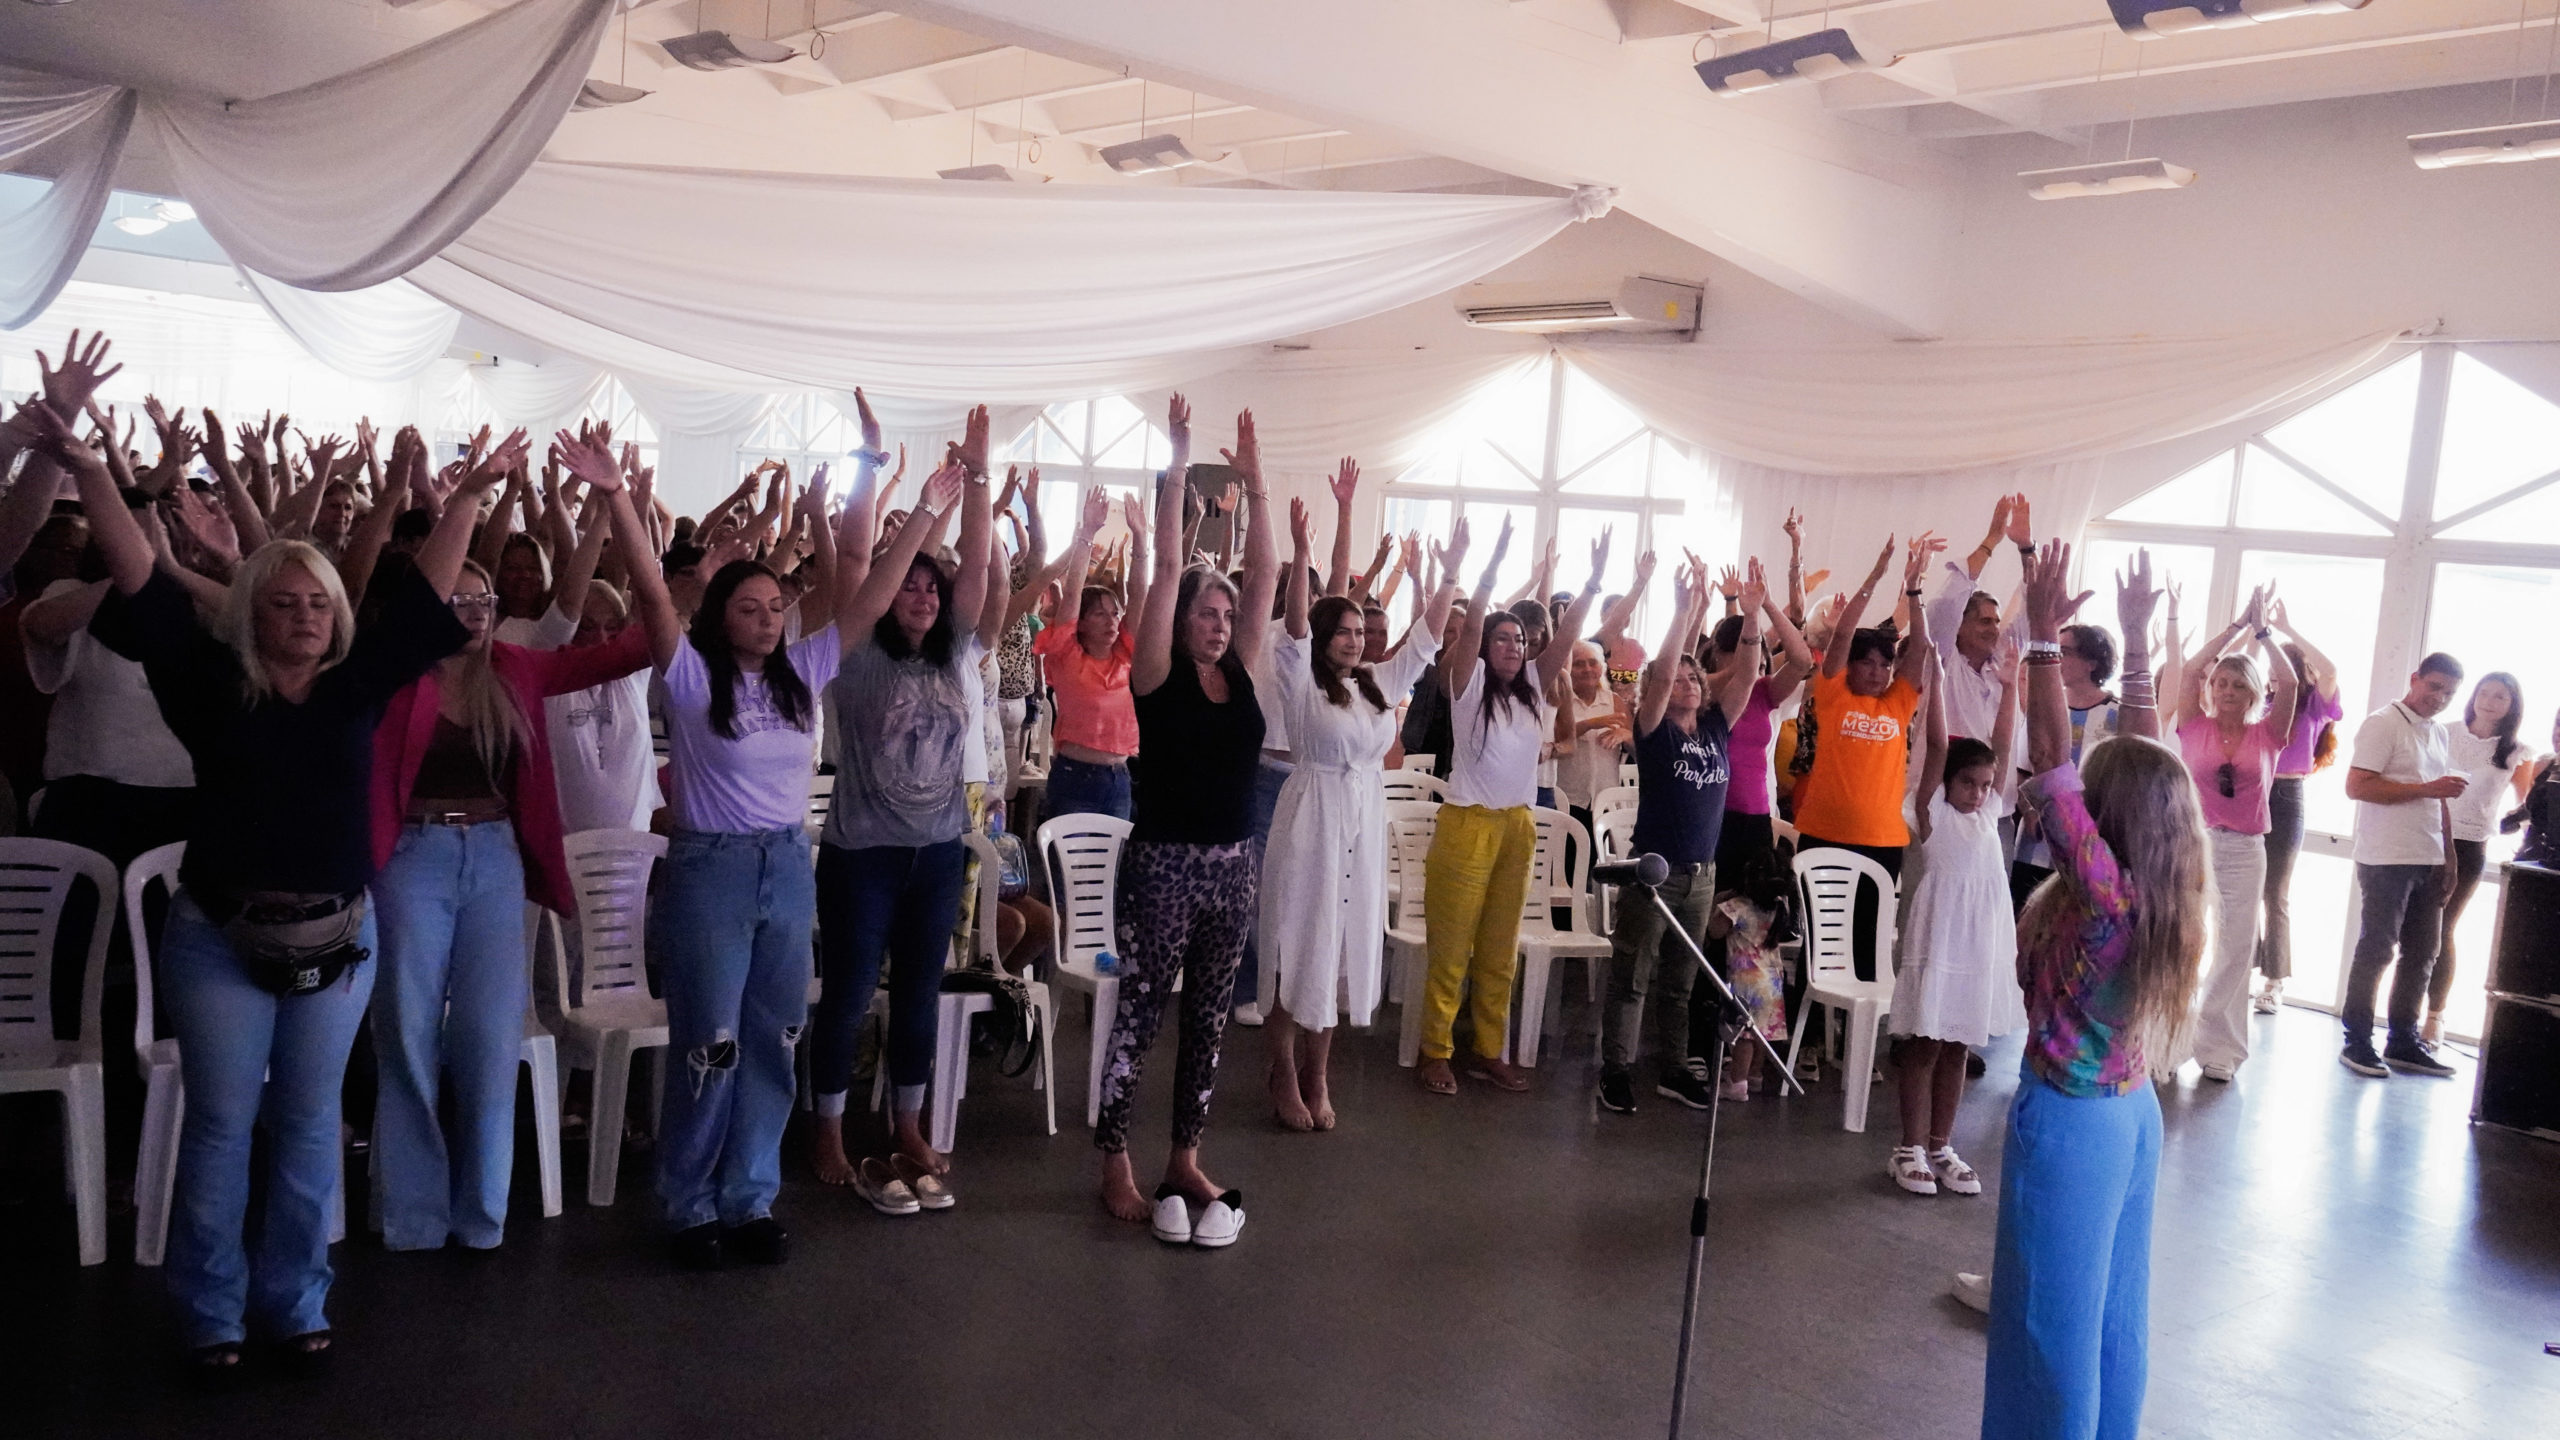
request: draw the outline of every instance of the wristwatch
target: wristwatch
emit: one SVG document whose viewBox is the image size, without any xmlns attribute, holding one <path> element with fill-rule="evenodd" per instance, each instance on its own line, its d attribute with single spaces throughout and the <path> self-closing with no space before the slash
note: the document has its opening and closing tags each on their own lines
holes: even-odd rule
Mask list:
<svg viewBox="0 0 2560 1440">
<path fill-rule="evenodd" d="M 885 466 L 892 457 L 884 450 L 873 450 L 865 448 L 859 448 L 851 452 L 851 458 L 874 467 Z"/>
<path fill-rule="evenodd" d="M 2025 642 L 2022 653 L 2027 656 L 2052 656 L 2058 658 L 2061 652 L 2061 646 L 2058 640 L 2037 640 L 2031 639 Z"/>
</svg>

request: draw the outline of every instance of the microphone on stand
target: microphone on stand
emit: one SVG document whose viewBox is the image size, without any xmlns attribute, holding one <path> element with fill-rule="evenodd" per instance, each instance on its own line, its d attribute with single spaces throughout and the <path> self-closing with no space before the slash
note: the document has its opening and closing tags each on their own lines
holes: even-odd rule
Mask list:
<svg viewBox="0 0 2560 1440">
<path fill-rule="evenodd" d="M 1590 870 L 1590 881 L 1595 884 L 1623 886 L 1631 884 L 1651 888 L 1667 880 L 1670 868 L 1667 861 L 1657 853 L 1649 852 L 1628 860 L 1597 865 Z"/>
</svg>

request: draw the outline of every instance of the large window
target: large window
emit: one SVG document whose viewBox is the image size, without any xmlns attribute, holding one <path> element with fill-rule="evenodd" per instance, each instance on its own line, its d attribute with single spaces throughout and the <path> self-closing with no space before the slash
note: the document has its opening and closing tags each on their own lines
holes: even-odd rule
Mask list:
<svg viewBox="0 0 2560 1440">
<path fill-rule="evenodd" d="M 851 477 L 844 465 L 848 456 L 862 447 L 859 422 L 841 413 L 830 400 L 814 391 L 782 394 L 737 450 L 737 470 L 740 477 L 766 459 L 780 459 L 789 465 L 794 481 L 804 486 L 818 463 L 831 464 L 840 472 L 838 494 Z"/>
<path fill-rule="evenodd" d="M 1112 517 L 1102 532 L 1105 541 L 1124 532 L 1119 510 L 1123 496 L 1146 496 L 1157 473 L 1171 460 L 1170 441 L 1162 426 L 1123 396 L 1052 404 L 995 457 L 997 463 L 1039 468 L 1041 484 L 1037 500 L 1047 525 L 1048 555 L 1053 558 L 1072 536 L 1086 488 L 1099 485 L 1111 496 Z M 1215 460 L 1213 447 L 1198 459 Z"/>
<path fill-rule="evenodd" d="M 2109 576 L 2138 545 L 2184 593 L 2183 620 L 2191 640 L 2219 631 L 2255 586 L 2273 582 L 2295 625 L 2334 661 L 2347 719 L 2340 725 L 2338 762 L 2311 780 L 2306 803 L 2312 833 L 2291 891 L 2296 975 L 2287 998 L 2329 1007 L 2340 994 L 2346 953 L 2355 938 L 2352 835 L 2356 807 L 2342 791 L 2346 757 L 2361 717 L 2402 694 L 2407 674 L 2428 651 L 2448 651 L 2466 666 L 2465 693 L 2487 671 L 2513 673 L 2527 701 L 2523 738 L 2539 752 L 2554 745 L 2549 720 L 2560 697 L 2560 659 L 2541 638 L 2539 619 L 2560 603 L 2560 404 L 2500 369 L 2497 349 L 2432 345 L 2406 356 L 2118 507 L 2092 525 L 2082 552 L 2082 586 L 2107 592 Z M 2473 1035 L 2482 1017 L 2485 962 L 2510 838 L 2493 839 L 2491 875 L 2456 932 L 2461 961 L 2447 1029 Z"/>
<path fill-rule="evenodd" d="M 1731 559 L 1733 536 L 1718 536 L 1713 547 L 1701 532 L 1700 474 L 1683 446 L 1645 425 L 1623 402 L 1557 355 L 1547 362 L 1485 391 L 1450 424 L 1426 458 L 1399 475 L 1386 487 L 1382 521 L 1388 533 L 1444 537 L 1458 514 L 1466 516 L 1471 530 L 1470 576 L 1488 560 L 1505 518 L 1513 524 L 1514 538 L 1499 575 L 1497 595 L 1508 595 L 1527 580 L 1545 544 L 1552 538 L 1560 553 L 1551 590 L 1576 590 L 1588 576 L 1591 547 L 1605 529 L 1613 536 L 1603 590 L 1617 595 L 1631 582 L 1637 555 L 1650 548 L 1660 559 L 1634 629 L 1650 645 L 1670 620 L 1671 578 L 1685 546 L 1718 563 Z"/>
</svg>

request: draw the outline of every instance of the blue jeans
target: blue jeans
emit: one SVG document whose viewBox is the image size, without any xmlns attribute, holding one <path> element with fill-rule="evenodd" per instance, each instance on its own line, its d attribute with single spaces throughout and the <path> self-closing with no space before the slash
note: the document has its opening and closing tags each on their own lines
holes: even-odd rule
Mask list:
<svg viewBox="0 0 2560 1440">
<path fill-rule="evenodd" d="M 1294 770 L 1294 764 L 1265 755 L 1259 762 L 1251 804 L 1252 835 L 1256 845 L 1256 867 L 1259 874 L 1262 854 L 1267 848 L 1281 790 Z M 1237 975 L 1234 992 L 1238 1004 L 1259 1004 L 1258 978 L 1259 974 L 1258 923 L 1248 925 L 1242 959 Z"/>
<path fill-rule="evenodd" d="M 374 966 L 355 964 L 327 989 L 288 999 L 258 987 L 192 897 L 181 889 L 171 903 L 157 958 L 159 1004 L 180 1044 L 185 1099 L 167 1263 L 167 1283 L 182 1308 L 185 1342 L 190 1348 L 245 1340 L 248 1313 L 277 1336 L 291 1337 L 328 1328 L 324 1305 L 333 1276 L 328 1257 L 331 1203 L 340 1181 L 340 1094 L 346 1061 L 374 984 Z M 263 1120 L 270 1137 L 264 1216 L 253 1263 L 244 1240 L 253 1129 Z M 375 921 L 368 914 L 359 944 L 376 947 Z"/>
<path fill-rule="evenodd" d="M 2029 1072 L 2023 1074 L 2006 1126 L 1981 1433 L 1986 1440 L 2133 1440 L 2138 1433 L 2147 1377 L 2148 1288 L 2153 1202 L 2161 1139 L 2161 1111 L 2148 1082 L 2118 1097 L 2072 1097 Z"/>
<path fill-rule="evenodd" d="M 383 942 L 373 1028 L 380 1073 L 375 1129 L 384 1245 L 394 1251 L 441 1248 L 451 1236 L 472 1249 L 493 1249 L 503 1238 L 514 1153 L 516 1083 L 529 997 L 523 868 L 510 822 L 500 820 L 468 826 L 408 825 L 371 888 Z M 446 1135 L 437 1116 L 440 1075 L 451 1075 L 453 1135 Z"/>
<path fill-rule="evenodd" d="M 680 1230 L 716 1221 L 733 1227 L 768 1215 L 780 1184 L 779 1148 L 795 1094 L 794 1050 L 807 1017 L 814 887 L 807 839 L 796 828 L 743 834 L 676 831 L 649 918 L 650 949 L 658 961 L 671 1034 L 658 1151 L 660 1195 L 668 1225 Z"/>
<path fill-rule="evenodd" d="M 1048 818 L 1077 813 L 1099 813 L 1125 820 L 1131 815 L 1131 781 L 1126 765 L 1097 765 L 1054 754 L 1046 783 L 1046 811 Z"/>
<path fill-rule="evenodd" d="M 924 847 L 821 847 L 817 867 L 823 988 L 815 1019 L 812 1084 L 821 1114 L 841 1114 L 853 1068 L 856 1037 L 888 961 L 891 993 L 886 1064 L 904 1113 L 921 1110 L 921 1093 L 931 1078 L 938 1031 L 940 986 L 959 909 L 967 848 L 958 838 Z"/>
</svg>

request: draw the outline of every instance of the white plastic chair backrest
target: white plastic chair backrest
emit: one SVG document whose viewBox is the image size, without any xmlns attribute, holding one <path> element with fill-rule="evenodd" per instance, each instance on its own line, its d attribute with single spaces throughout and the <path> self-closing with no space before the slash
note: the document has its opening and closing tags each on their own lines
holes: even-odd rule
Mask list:
<svg viewBox="0 0 2560 1440">
<path fill-rule="evenodd" d="M 1611 808 L 1595 808 L 1594 814 L 1597 831 L 1594 840 L 1597 863 L 1610 863 L 1627 859 L 1633 853 L 1632 834 L 1637 812 L 1631 803 Z M 1598 933 L 1614 933 L 1617 886 L 1593 885 L 1593 898 L 1597 911 L 1595 927 Z M 1623 787 L 1615 787 L 1596 798 L 1603 804 L 1612 796 L 1626 793 Z"/>
<path fill-rule="evenodd" d="M 1402 769 L 1430 773 L 1435 769 L 1437 755 L 1409 753 L 1403 757 Z"/>
<path fill-rule="evenodd" d="M 1639 801 L 1638 788 L 1630 784 L 1622 784 L 1603 789 L 1594 798 L 1591 808 L 1594 829 L 1605 830 L 1612 815 L 1621 811 L 1625 812 L 1627 823 L 1631 827 Z"/>
<path fill-rule="evenodd" d="M 175 842 L 143 853 L 126 868 L 123 886 L 123 904 L 130 938 L 137 992 L 137 1006 L 134 1043 L 137 1055 L 146 1059 L 156 1040 L 154 952 L 158 932 L 147 925 L 147 896 L 154 883 L 161 887 L 164 900 L 173 898 L 178 886 L 177 876 L 186 848 L 185 842 Z"/>
<path fill-rule="evenodd" d="M 1619 769 L 1619 784 L 1625 787 L 1636 787 L 1639 783 L 1639 767 L 1632 761 L 1621 762 Z"/>
<path fill-rule="evenodd" d="M 1437 804 L 1446 800 L 1446 782 L 1426 771 L 1402 769 L 1381 772 L 1385 797 L 1389 802 L 1410 801 L 1426 801 Z"/>
<path fill-rule="evenodd" d="M 997 964 L 999 954 L 998 931 L 1002 860 L 990 837 L 974 831 L 966 831 L 961 838 L 978 863 L 977 895 L 974 916 L 974 934 L 970 942 L 976 962 L 991 966 Z"/>
<path fill-rule="evenodd" d="M 554 968 L 564 1013 L 600 1000 L 649 997 L 645 968 L 645 925 L 648 887 L 652 866 L 668 852 L 665 837 L 626 829 L 598 829 L 565 835 L 563 845 L 580 934 L 579 973 L 573 1002 L 565 962 Z"/>
<path fill-rule="evenodd" d="M 1415 919 L 1425 913 L 1427 860 L 1436 833 L 1437 807 L 1415 804 L 1401 813 L 1391 813 L 1388 822 L 1388 847 L 1402 878 L 1396 900 L 1395 929 L 1416 929 Z"/>
<path fill-rule="evenodd" d="M 808 813 L 804 828 L 813 845 L 819 839 L 831 810 L 836 778 L 830 774 L 813 772 L 810 779 Z"/>
<path fill-rule="evenodd" d="M 56 841 L 12 837 L 0 839 L 0 1065 L 12 1060 L 52 1062 L 62 1053 L 54 1034 L 53 995 L 56 939 L 76 881 L 86 877 L 94 887 L 94 912 L 83 973 L 77 1049 L 82 1056 L 99 1056 L 104 971 L 120 889 L 116 868 L 103 854 Z"/>
<path fill-rule="evenodd" d="M 1897 904 L 1896 882 L 1877 861 L 1855 852 L 1826 846 L 1798 851 L 1793 862 L 1801 896 L 1806 976 L 1809 980 L 1826 977 L 1854 979 L 1855 899 L 1862 876 L 1879 888 L 1874 948 L 1881 979 L 1891 975 Z"/>
<path fill-rule="evenodd" d="M 1531 811 L 1538 831 L 1530 884 L 1524 895 L 1523 919 L 1551 929 L 1553 908 L 1569 908 L 1573 932 L 1585 932 L 1588 921 L 1585 884 L 1591 859 L 1591 839 L 1578 820 L 1561 810 L 1539 807 Z"/>
<path fill-rule="evenodd" d="M 1405 867 L 1398 846 L 1394 843 L 1391 829 L 1388 840 L 1383 848 L 1389 906 L 1388 925 L 1393 926 L 1404 903 Z M 1419 819 L 1429 822 L 1434 820 L 1439 807 L 1434 802 L 1388 800 L 1385 805 L 1386 820 L 1391 827 L 1399 819 Z M 1417 887 L 1421 884 L 1418 876 L 1411 883 Z"/>
<path fill-rule="evenodd" d="M 1055 964 L 1086 975 L 1094 974 L 1094 955 L 1115 946 L 1116 877 L 1122 848 L 1132 829 L 1130 823 L 1105 814 L 1082 813 L 1057 816 L 1041 825 L 1036 836 L 1049 872 L 1056 942 Z"/>
</svg>

